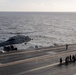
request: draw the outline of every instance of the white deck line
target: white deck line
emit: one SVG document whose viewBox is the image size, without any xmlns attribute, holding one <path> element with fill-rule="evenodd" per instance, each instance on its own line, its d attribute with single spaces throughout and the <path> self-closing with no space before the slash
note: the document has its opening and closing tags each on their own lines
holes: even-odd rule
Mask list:
<svg viewBox="0 0 76 75">
<path fill-rule="evenodd" d="M 50 67 L 55 66 L 59 64 L 59 63 L 60 62 L 48 65 L 41 67 L 40 67 L 33 69 L 26 71 L 20 73 L 14 74 L 12 75 L 20 75 L 31 72 L 40 70 Z"/>
</svg>

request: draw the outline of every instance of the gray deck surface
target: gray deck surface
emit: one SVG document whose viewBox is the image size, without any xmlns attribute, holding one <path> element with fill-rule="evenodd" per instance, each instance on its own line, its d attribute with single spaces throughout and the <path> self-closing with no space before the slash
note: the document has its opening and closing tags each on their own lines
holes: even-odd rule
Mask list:
<svg viewBox="0 0 76 75">
<path fill-rule="evenodd" d="M 6 53 L 0 53 L 0 75 L 76 75 L 76 63 L 69 63 L 67 67 L 65 64 L 61 66 L 57 65 L 59 64 L 59 58 L 62 57 L 64 62 L 66 56 L 73 55 L 75 55 L 76 53 L 76 45 L 69 45 L 69 49 L 67 50 L 66 51 L 65 46 L 61 46 L 52 48 L 48 47 L 49 48 L 44 48 L 35 50 L 25 51 L 20 51 L 16 52 L 18 51 Z"/>
</svg>

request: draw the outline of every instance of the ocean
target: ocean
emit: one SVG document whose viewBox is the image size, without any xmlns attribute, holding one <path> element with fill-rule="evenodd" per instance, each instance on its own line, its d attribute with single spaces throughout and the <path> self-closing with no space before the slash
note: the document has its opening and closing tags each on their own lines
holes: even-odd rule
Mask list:
<svg viewBox="0 0 76 75">
<path fill-rule="evenodd" d="M 14 46 L 17 46 L 19 50 L 23 49 L 31 49 L 36 47 L 34 46 L 38 46 L 39 48 L 44 47 L 54 46 L 54 44 L 60 45 L 69 44 L 75 44 L 76 42 L 76 13 L 68 12 L 60 12 L 62 13 L 58 12 L 0 12 L 0 42 L 6 41 L 8 39 L 13 36 L 18 35 L 23 35 L 31 37 L 34 40 L 32 40 L 25 45 L 24 43 L 22 44 L 18 44 Z"/>
</svg>

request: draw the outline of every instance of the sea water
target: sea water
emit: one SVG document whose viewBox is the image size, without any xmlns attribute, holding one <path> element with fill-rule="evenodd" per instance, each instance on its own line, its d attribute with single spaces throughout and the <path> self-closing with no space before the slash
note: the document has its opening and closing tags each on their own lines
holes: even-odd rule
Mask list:
<svg viewBox="0 0 76 75">
<path fill-rule="evenodd" d="M 66 12 L 68 13 L 60 12 L 62 13 L 58 12 L 0 12 L 0 42 L 6 41 L 8 39 L 13 36 L 18 35 L 23 35 L 28 36 L 33 39 L 34 40 L 32 40 L 25 45 L 24 43 L 22 44 L 18 44 L 14 46 L 16 46 L 20 49 L 34 48 L 36 46 L 40 47 L 38 48 L 43 47 L 54 46 L 54 44 L 60 45 L 68 43 L 66 44 L 75 44 L 76 42 L 76 13 Z"/>
</svg>

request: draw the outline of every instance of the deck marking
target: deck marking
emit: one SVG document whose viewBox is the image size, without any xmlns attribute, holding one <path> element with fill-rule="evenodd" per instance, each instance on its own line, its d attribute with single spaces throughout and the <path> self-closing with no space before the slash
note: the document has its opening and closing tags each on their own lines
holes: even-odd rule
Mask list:
<svg viewBox="0 0 76 75">
<path fill-rule="evenodd" d="M 21 64 L 27 62 L 25 63 L 35 61 L 37 61 L 35 60 L 39 61 L 43 59 L 45 59 L 58 56 L 60 57 L 60 55 L 64 55 L 68 54 L 66 55 L 71 54 L 75 54 L 76 52 L 76 51 L 73 52 L 63 53 L 50 56 L 51 55 L 47 55 L 36 57 L 27 59 L 15 61 L 7 63 L 5 63 L 1 65 L 0 66 L 1 67 L 5 67 L 15 65 Z"/>
</svg>

